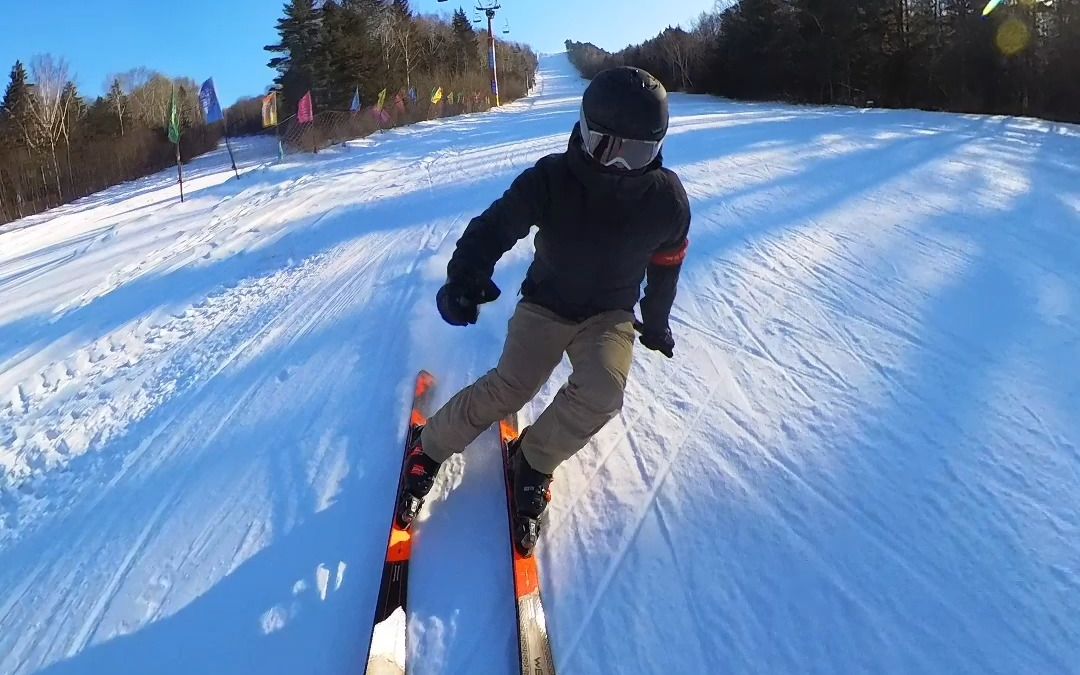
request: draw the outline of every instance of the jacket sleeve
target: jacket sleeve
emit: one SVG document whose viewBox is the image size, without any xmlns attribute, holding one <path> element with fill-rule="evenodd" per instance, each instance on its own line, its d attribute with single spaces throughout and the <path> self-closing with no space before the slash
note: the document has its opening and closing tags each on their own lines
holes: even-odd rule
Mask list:
<svg viewBox="0 0 1080 675">
<path fill-rule="evenodd" d="M 654 252 L 646 271 L 647 281 L 643 299 L 641 301 L 642 322 L 646 332 L 661 332 L 669 329 L 669 316 L 676 296 L 677 286 L 682 264 L 688 251 L 690 216 L 689 207 L 684 197 L 680 204 L 673 229 L 675 234 Z"/>
<path fill-rule="evenodd" d="M 455 251 L 447 267 L 448 279 L 491 279 L 496 262 L 521 239 L 527 235 L 531 227 L 541 221 L 548 199 L 546 178 L 542 166 L 538 163 L 518 176 L 504 194 L 478 216 L 472 219 L 457 242 Z"/>
</svg>

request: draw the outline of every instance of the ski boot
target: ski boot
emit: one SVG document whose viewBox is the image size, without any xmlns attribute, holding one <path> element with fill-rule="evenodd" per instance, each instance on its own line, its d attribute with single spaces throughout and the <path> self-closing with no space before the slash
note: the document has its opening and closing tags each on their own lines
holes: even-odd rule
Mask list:
<svg viewBox="0 0 1080 675">
<path fill-rule="evenodd" d="M 403 471 L 402 486 L 396 517 L 397 525 L 402 529 L 408 529 L 423 506 L 424 500 L 432 488 L 441 464 L 424 453 L 421 441 L 422 425 L 413 428 Z"/>
<path fill-rule="evenodd" d="M 538 471 L 531 467 L 520 449 L 521 440 L 525 432 L 509 444 L 512 491 L 512 510 L 514 546 L 523 557 L 530 557 L 537 543 L 542 525 L 542 516 L 551 498 L 550 485 L 552 481 L 552 476 Z"/>
</svg>

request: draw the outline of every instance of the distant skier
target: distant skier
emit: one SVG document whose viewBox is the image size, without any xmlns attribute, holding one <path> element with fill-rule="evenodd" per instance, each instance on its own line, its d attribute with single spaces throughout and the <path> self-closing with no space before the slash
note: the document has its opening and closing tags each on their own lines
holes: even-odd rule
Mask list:
<svg viewBox="0 0 1080 675">
<path fill-rule="evenodd" d="M 661 149 L 669 121 L 667 94 L 661 83 L 644 70 L 622 66 L 597 74 L 583 95 L 580 118 L 565 152 L 546 156 L 516 178 L 506 193 L 467 226 L 449 263 L 446 282 L 437 295 L 438 312 L 450 325 L 476 324 L 480 305 L 497 299 L 501 292 L 491 279 L 496 262 L 536 225 L 535 257 L 524 281 L 498 366 L 452 397 L 416 434 L 407 457 L 399 523 L 408 527 L 431 489 L 441 464 L 497 421 L 521 408 L 535 396 L 567 353 L 574 371 L 548 407 L 511 447 L 515 544 L 525 556 L 535 547 L 554 469 L 581 449 L 621 408 L 637 327 L 642 345 L 672 358 L 675 344 L 669 326 L 669 316 L 687 247 L 690 212 L 686 193 L 676 173 L 662 167 Z M 636 325 L 633 311 L 646 275 L 647 283 L 641 305 L 642 323 Z"/>
</svg>

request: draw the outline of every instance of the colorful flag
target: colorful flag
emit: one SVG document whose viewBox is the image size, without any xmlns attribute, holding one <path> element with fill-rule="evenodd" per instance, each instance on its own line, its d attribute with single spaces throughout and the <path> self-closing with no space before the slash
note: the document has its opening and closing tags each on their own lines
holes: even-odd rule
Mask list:
<svg viewBox="0 0 1080 675">
<path fill-rule="evenodd" d="M 411 87 L 408 91 L 408 98 L 413 104 L 418 100 L 418 96 L 417 91 L 415 87 Z"/>
<path fill-rule="evenodd" d="M 399 114 L 403 114 L 405 111 L 405 98 L 401 92 L 398 92 L 395 97 L 394 102 L 394 106 L 396 110 Z"/>
<path fill-rule="evenodd" d="M 208 78 L 202 85 L 199 96 L 200 103 L 205 115 L 207 124 L 212 124 L 222 120 L 223 115 L 212 78 Z"/>
<path fill-rule="evenodd" d="M 350 112 L 358 112 L 361 107 L 361 100 L 360 93 L 357 87 L 350 108 Z"/>
<path fill-rule="evenodd" d="M 181 136 L 180 123 L 180 116 L 176 98 L 176 93 L 174 89 L 171 98 L 168 131 L 168 137 L 171 143 L 178 144 Z"/>
<path fill-rule="evenodd" d="M 436 87 L 438 88 L 433 89 L 431 96 L 431 104 L 438 104 L 443 98 L 443 91 L 441 87 Z"/>
<path fill-rule="evenodd" d="M 379 92 L 376 107 L 379 110 L 383 110 L 387 93 L 386 87 Z"/>
<path fill-rule="evenodd" d="M 1002 4 L 1003 0 L 990 0 L 983 10 L 982 15 L 985 17 L 990 15 L 998 6 Z"/>
<path fill-rule="evenodd" d="M 312 103 L 311 92 L 309 91 L 300 99 L 298 109 L 297 118 L 300 123 L 309 123 L 313 121 L 313 107 Z"/>
<path fill-rule="evenodd" d="M 277 126 L 278 122 L 276 92 L 271 92 L 263 98 L 262 108 L 263 128 Z"/>
</svg>

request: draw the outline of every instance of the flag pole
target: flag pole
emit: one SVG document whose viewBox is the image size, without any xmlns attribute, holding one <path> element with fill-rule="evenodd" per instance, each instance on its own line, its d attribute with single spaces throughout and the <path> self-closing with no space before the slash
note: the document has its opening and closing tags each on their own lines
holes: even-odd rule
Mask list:
<svg viewBox="0 0 1080 675">
<path fill-rule="evenodd" d="M 179 143 L 174 143 L 175 149 L 176 162 L 178 173 L 180 192 L 180 197 L 182 204 L 185 200 L 183 186 L 183 177 L 181 163 L 181 159 Z"/>
<path fill-rule="evenodd" d="M 237 179 L 240 178 L 234 156 L 231 147 L 227 130 L 226 129 L 225 136 L 225 140 L 227 148 L 230 158 L 232 166 Z"/>
<path fill-rule="evenodd" d="M 234 156 L 230 143 L 229 138 L 227 121 L 227 117 L 223 111 L 222 118 L 224 137 L 232 167 L 237 179 L 240 178 Z"/>
</svg>

